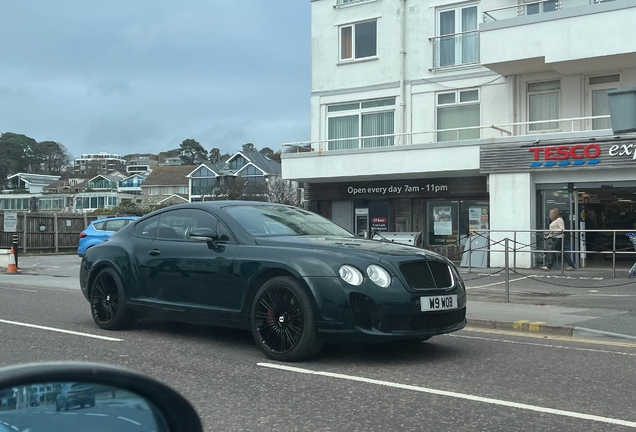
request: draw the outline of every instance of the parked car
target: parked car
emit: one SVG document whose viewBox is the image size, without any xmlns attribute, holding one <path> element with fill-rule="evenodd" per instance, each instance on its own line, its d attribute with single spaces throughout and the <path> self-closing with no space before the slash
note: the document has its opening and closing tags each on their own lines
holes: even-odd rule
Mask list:
<svg viewBox="0 0 636 432">
<path fill-rule="evenodd" d="M 91 248 L 84 255 L 80 268 L 80 284 L 96 325 L 103 329 L 114 330 L 127 328 L 135 317 L 152 316 L 173 320 L 249 329 L 256 343 L 267 357 L 282 361 L 299 361 L 318 353 L 324 341 L 368 341 L 425 340 L 433 336 L 462 329 L 466 323 L 466 289 L 458 271 L 449 260 L 432 252 L 409 246 L 357 237 L 325 218 L 300 208 L 272 203 L 235 201 L 211 201 L 178 205 L 159 210 L 131 223 L 112 236 L 108 242 Z"/>
<path fill-rule="evenodd" d="M 88 248 L 103 242 L 132 221 L 136 220 L 140 217 L 134 216 L 122 216 L 120 217 L 113 217 L 92 221 L 85 230 L 80 233 L 80 237 L 78 250 L 78 254 L 81 258 Z"/>
<path fill-rule="evenodd" d="M 91 407 L 95 407 L 95 393 L 93 388 L 90 384 L 78 383 L 66 383 L 56 398 L 56 411 L 63 409 L 66 411 L 75 406 L 79 406 L 83 409 L 87 404 Z"/>
</svg>

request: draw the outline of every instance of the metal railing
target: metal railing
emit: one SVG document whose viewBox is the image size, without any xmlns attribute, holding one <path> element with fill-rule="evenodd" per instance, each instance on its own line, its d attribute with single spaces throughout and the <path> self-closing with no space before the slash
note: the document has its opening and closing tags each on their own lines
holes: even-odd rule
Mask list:
<svg viewBox="0 0 636 432">
<path fill-rule="evenodd" d="M 327 139 L 314 141 L 291 142 L 282 144 L 283 153 L 291 153 L 336 151 L 395 146 L 441 142 L 450 142 L 461 141 L 465 139 L 478 139 L 483 138 L 481 130 L 490 130 L 498 132 L 501 136 L 526 136 L 530 137 L 541 136 L 541 132 L 560 133 L 578 132 L 593 129 L 585 127 L 585 122 L 602 119 L 609 119 L 611 115 L 600 115 L 598 116 L 591 116 L 519 122 L 495 125 L 496 124 L 444 129 L 436 129 L 427 131 L 355 137 Z M 529 133 L 515 133 L 515 130 L 519 131 L 531 125 L 546 124 L 559 123 L 559 130 L 554 131 L 540 130 Z M 387 145 L 379 146 L 365 146 L 365 143 L 381 141 L 386 139 Z M 456 140 L 437 140 L 442 133 L 444 137 L 454 132 Z M 352 144 L 346 148 L 333 149 L 335 143 L 347 143 Z M 478 137 L 462 138 L 475 131 L 480 132 Z M 570 130 L 562 131 L 564 125 L 569 123 Z M 608 136 L 611 136 L 611 132 L 608 128 Z"/>
<path fill-rule="evenodd" d="M 500 21 L 504 20 L 517 18 L 523 16 L 541 14 L 563 9 L 594 5 L 611 1 L 621 1 L 618 0 L 543 0 L 541 1 L 531 1 L 515 5 L 491 9 L 483 12 L 482 18 L 484 22 Z"/>
<path fill-rule="evenodd" d="M 443 35 L 429 38 L 429 41 L 433 43 L 433 69 L 452 67 L 479 63 L 479 30 L 474 30 L 459 33 Z"/>
</svg>

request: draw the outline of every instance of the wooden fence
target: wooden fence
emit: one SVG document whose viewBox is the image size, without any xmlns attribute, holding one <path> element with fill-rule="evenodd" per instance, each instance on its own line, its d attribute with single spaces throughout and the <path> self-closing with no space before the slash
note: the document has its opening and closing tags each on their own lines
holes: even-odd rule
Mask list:
<svg viewBox="0 0 636 432">
<path fill-rule="evenodd" d="M 17 232 L 0 231 L 0 248 L 9 248 L 13 246 L 13 235 L 18 234 L 19 253 L 69 253 L 76 252 L 79 245 L 79 235 L 88 225 L 93 220 L 104 218 L 107 216 L 93 216 L 82 214 L 17 212 Z M 0 228 L 4 229 L 4 211 L 0 215 Z"/>
</svg>

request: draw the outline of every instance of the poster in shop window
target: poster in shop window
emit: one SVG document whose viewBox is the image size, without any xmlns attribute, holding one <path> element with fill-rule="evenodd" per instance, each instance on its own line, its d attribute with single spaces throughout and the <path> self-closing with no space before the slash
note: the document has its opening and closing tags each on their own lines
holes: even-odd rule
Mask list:
<svg viewBox="0 0 636 432">
<path fill-rule="evenodd" d="M 452 224 L 451 207 L 449 206 L 447 207 L 434 207 L 434 235 L 452 235 Z"/>
<path fill-rule="evenodd" d="M 481 207 L 469 207 L 469 231 L 484 230 L 488 230 L 488 209 Z"/>
</svg>

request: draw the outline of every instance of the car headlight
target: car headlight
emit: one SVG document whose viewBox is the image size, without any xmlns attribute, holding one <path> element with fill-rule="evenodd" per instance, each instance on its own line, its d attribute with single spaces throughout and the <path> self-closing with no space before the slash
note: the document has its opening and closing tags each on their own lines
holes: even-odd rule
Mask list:
<svg viewBox="0 0 636 432">
<path fill-rule="evenodd" d="M 339 276 L 346 282 L 352 285 L 357 286 L 361 285 L 363 281 L 363 276 L 361 272 L 353 266 L 347 265 L 342 265 L 339 269 Z"/>
<path fill-rule="evenodd" d="M 382 267 L 377 265 L 371 265 L 367 267 L 367 275 L 369 276 L 370 280 L 380 287 L 385 288 L 389 286 L 391 282 L 391 277 L 389 273 Z"/>
</svg>

